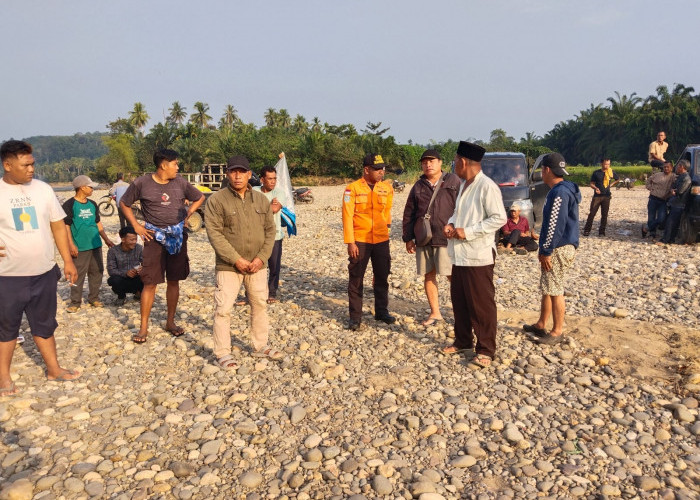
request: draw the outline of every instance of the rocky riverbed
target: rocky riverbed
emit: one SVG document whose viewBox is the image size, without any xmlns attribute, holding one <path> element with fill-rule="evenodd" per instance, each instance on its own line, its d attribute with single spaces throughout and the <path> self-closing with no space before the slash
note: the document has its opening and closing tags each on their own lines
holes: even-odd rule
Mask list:
<svg viewBox="0 0 700 500">
<path fill-rule="evenodd" d="M 75 382 L 46 382 L 40 357 L 31 339 L 15 351 L 12 372 L 21 394 L 0 399 L 0 499 L 149 498 L 439 499 L 464 498 L 699 498 L 700 486 L 699 409 L 700 383 L 697 280 L 698 246 L 655 246 L 640 238 L 639 229 L 645 216 L 646 190 L 614 191 L 607 238 L 583 237 L 567 292 L 569 341 L 557 347 L 539 347 L 520 331 L 521 323 L 535 320 L 539 306 L 537 256 L 499 256 L 495 269 L 499 310 L 499 348 L 496 361 L 488 371 L 470 371 L 464 357 L 442 357 L 437 348 L 451 341 L 451 313 L 446 279 L 439 282 L 445 322 L 427 329 L 419 325 L 428 312 L 420 278 L 400 238 L 400 222 L 407 191 L 395 195 L 390 308 L 400 320 L 390 327 L 372 320 L 371 273 L 367 272 L 363 326 L 359 332 L 345 331 L 347 254 L 342 239 L 339 204 L 343 186 L 314 188 L 315 204 L 298 206 L 299 235 L 284 242 L 281 302 L 270 306 L 272 345 L 284 351 L 287 359 L 277 364 L 249 356 L 248 307 L 235 308 L 232 326 L 234 352 L 241 366 L 233 373 L 218 369 L 212 353 L 213 255 L 203 230 L 190 238 L 191 277 L 181 284 L 179 321 L 188 333 L 176 340 L 164 331 L 165 290 L 158 290 L 148 342 L 140 346 L 129 341 L 140 320 L 136 301 L 117 307 L 106 283 L 101 294 L 106 308 L 83 307 L 76 315 L 59 306 L 57 341 L 63 365 L 82 369 L 84 375 Z M 104 219 L 108 233 L 116 239 L 117 216 Z M 590 190 L 584 189 L 581 217 L 587 216 Z M 58 284 L 63 301 L 69 297 L 66 283 Z"/>
</svg>

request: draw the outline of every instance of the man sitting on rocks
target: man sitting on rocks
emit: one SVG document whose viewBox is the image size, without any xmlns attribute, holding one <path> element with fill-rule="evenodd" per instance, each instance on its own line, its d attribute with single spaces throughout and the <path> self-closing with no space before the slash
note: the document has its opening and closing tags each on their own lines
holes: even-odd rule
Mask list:
<svg viewBox="0 0 700 500">
<path fill-rule="evenodd" d="M 520 217 L 521 207 L 516 201 L 510 207 L 508 211 L 508 220 L 501 230 L 502 236 L 501 243 L 503 246 L 504 253 L 517 253 L 523 255 L 538 249 L 538 245 L 536 241 L 539 237 L 529 226 L 529 222 L 526 217 Z"/>
<path fill-rule="evenodd" d="M 133 226 L 127 226 L 119 230 L 119 235 L 121 239 L 121 243 L 110 248 L 107 255 L 107 269 L 109 277 L 107 282 L 117 296 L 116 304 L 120 306 L 124 304 L 127 293 L 134 293 L 134 300 L 140 300 L 141 292 L 144 286 L 139 274 L 142 268 L 142 253 L 143 249 L 142 245 L 137 244 L 137 236 Z"/>
</svg>

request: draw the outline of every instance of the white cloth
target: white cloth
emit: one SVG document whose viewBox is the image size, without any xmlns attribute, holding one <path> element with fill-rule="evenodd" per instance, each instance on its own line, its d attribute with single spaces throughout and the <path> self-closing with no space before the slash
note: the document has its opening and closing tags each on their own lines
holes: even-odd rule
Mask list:
<svg viewBox="0 0 700 500">
<path fill-rule="evenodd" d="M 272 190 L 268 192 L 262 191 L 262 186 L 256 186 L 252 189 L 261 192 L 271 202 L 275 197 L 283 207 L 287 207 L 287 195 L 278 185 Z M 286 233 L 281 224 L 281 210 L 273 214 L 276 228 L 275 240 L 282 240 Z"/>
<path fill-rule="evenodd" d="M 463 228 L 466 240 L 448 239 L 448 252 L 454 265 L 475 267 L 489 265 L 494 263 L 494 255 L 496 247 L 495 234 L 505 223 L 507 219 L 500 189 L 497 184 L 480 171 L 469 186 L 463 181 L 460 188 L 454 213 L 448 222 L 453 224 L 455 228 Z"/>
<path fill-rule="evenodd" d="M 19 185 L 9 184 L 2 178 L 0 182 L 0 239 L 4 244 L 6 257 L 0 257 L 0 276 L 36 276 L 47 272 L 55 266 L 55 256 L 54 239 L 49 222 L 62 221 L 66 215 L 51 187 L 44 182 L 34 179 L 28 183 Z"/>
</svg>

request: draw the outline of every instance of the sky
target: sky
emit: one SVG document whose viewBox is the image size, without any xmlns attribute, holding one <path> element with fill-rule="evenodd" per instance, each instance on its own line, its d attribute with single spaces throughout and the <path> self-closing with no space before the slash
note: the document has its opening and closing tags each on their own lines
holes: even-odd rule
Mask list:
<svg viewBox="0 0 700 500">
<path fill-rule="evenodd" d="M 540 136 L 594 104 L 604 103 L 616 93 L 648 97 L 660 85 L 685 84 L 700 92 L 700 64 L 696 62 L 699 0 L 671 0 L 664 2 L 641 0 L 357 0 L 270 1 L 198 0 L 121 0 L 112 2 L 89 0 L 3 0 L 0 4 L 0 34 L 4 65 L 0 94 L 0 141 L 37 135 L 70 135 L 80 132 L 106 131 L 108 122 L 127 116 L 136 101 L 143 103 L 150 117 L 147 129 L 161 121 L 175 100 L 192 112 L 194 101 L 206 102 L 216 122 L 227 104 L 233 104 L 244 122 L 263 125 L 265 110 L 273 108 L 334 124 L 350 123 L 362 131 L 368 121 L 381 123 L 398 142 L 424 144 L 463 139 L 489 139 L 490 132 L 498 127 L 517 139 L 531 131 Z"/>
</svg>

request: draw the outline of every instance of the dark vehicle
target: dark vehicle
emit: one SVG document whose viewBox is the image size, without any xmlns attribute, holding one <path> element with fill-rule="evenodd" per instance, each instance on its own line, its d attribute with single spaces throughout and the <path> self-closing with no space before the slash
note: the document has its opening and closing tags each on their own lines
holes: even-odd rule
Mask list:
<svg viewBox="0 0 700 500">
<path fill-rule="evenodd" d="M 313 203 L 314 199 L 311 189 L 307 187 L 303 187 L 294 189 L 293 190 L 294 201 L 298 203 Z"/>
<path fill-rule="evenodd" d="M 399 179 L 394 179 L 392 182 L 392 186 L 395 192 L 403 192 L 405 188 L 406 184 L 407 183 L 397 180 Z"/>
<path fill-rule="evenodd" d="M 521 206 L 521 216 L 527 218 L 531 228 L 537 229 L 541 226 L 543 207 L 549 188 L 542 180 L 540 164 L 544 154 L 537 159 L 529 176 L 525 155 L 521 153 L 509 152 L 491 152 L 485 154 L 481 162 L 482 171 L 500 187 L 506 211 L 515 201 Z"/>
<path fill-rule="evenodd" d="M 690 193 L 688 201 L 686 205 L 686 209 L 681 218 L 678 240 L 683 243 L 691 244 L 697 242 L 700 231 L 700 144 L 691 144 L 686 147 L 678 160 L 689 160 L 690 166 L 688 172 L 692 180 Z"/>
</svg>

